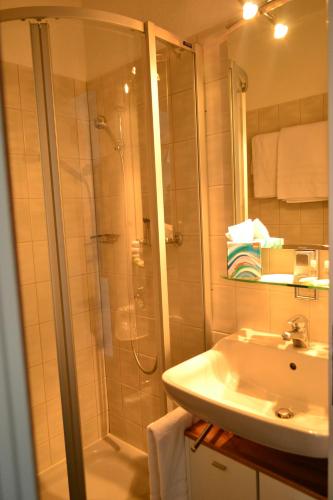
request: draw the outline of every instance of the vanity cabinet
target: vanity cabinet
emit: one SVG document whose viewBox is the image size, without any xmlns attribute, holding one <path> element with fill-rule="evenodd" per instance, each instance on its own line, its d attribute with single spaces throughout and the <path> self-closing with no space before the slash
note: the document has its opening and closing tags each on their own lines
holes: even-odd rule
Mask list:
<svg viewBox="0 0 333 500">
<path fill-rule="evenodd" d="M 259 500 L 313 500 L 313 498 L 306 494 L 293 488 L 288 485 L 270 477 L 263 473 L 259 473 Z"/>
<path fill-rule="evenodd" d="M 198 438 L 207 424 L 201 420 L 185 431 L 185 440 L 189 500 L 327 500 L 327 483 L 328 467 L 326 459 L 319 459 L 290 454 L 255 443 L 214 426 L 205 437 L 203 442 L 193 453 L 191 450 L 194 440 Z"/>
<path fill-rule="evenodd" d="M 250 500 L 257 500 L 257 486 L 256 471 L 233 460 L 211 449 L 204 446 L 200 446 L 195 453 L 191 452 L 190 448 L 193 443 L 193 441 L 186 437 L 187 469 L 191 500 Z"/>
</svg>

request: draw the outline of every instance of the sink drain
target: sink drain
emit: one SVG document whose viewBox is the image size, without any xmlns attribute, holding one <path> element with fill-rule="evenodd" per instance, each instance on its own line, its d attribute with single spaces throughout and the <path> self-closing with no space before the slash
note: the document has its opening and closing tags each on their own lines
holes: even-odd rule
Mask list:
<svg viewBox="0 0 333 500">
<path fill-rule="evenodd" d="M 282 419 L 288 419 L 293 418 L 295 414 L 294 413 L 291 409 L 287 408 L 281 408 L 275 411 L 276 416 Z"/>
</svg>

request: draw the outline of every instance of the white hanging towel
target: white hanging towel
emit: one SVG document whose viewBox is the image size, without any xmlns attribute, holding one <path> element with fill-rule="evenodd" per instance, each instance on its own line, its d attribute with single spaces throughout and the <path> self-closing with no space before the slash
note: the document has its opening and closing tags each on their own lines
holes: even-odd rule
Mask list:
<svg viewBox="0 0 333 500">
<path fill-rule="evenodd" d="M 254 185 L 254 198 L 271 198 L 276 197 L 277 175 L 277 156 L 279 132 L 272 132 L 274 133 L 259 134 L 252 138 L 252 169 Z"/>
<path fill-rule="evenodd" d="M 290 203 L 319 201 L 328 199 L 328 126 L 327 121 L 323 121 L 310 124 L 296 126 L 281 129 L 278 147 L 277 188 L 277 198 Z"/>
<path fill-rule="evenodd" d="M 179 407 L 147 426 L 149 476 L 150 484 L 150 500 L 189 500 L 186 471 L 186 462 L 184 430 L 193 423 L 193 419 L 192 415 L 183 409 Z"/>
</svg>

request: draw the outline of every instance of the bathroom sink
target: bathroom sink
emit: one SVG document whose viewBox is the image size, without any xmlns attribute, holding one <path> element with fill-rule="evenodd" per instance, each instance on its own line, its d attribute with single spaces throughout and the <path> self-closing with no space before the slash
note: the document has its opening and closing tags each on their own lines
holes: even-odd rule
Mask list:
<svg viewBox="0 0 333 500">
<path fill-rule="evenodd" d="M 165 371 L 162 378 L 168 395 L 180 405 L 197 416 L 207 421 L 250 440 L 284 451 L 312 457 L 328 457 L 328 348 L 326 344 L 312 343 L 309 349 L 297 349 L 289 342 L 283 341 L 279 335 L 263 333 L 248 329 L 244 329 L 221 340 L 211 349 L 201 354 Z M 288 418 L 281 418 L 278 413 L 283 416 Z"/>
</svg>

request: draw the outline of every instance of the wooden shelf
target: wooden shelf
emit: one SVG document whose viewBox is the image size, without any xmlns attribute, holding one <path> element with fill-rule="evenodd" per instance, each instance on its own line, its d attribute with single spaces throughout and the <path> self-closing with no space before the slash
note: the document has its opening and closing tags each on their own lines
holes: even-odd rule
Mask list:
<svg viewBox="0 0 333 500">
<path fill-rule="evenodd" d="M 319 500 L 327 500 L 327 484 L 328 466 L 327 459 L 320 459 L 308 457 L 282 452 L 253 442 L 235 435 L 233 433 L 225 431 L 214 425 L 204 440 L 203 445 L 208 447 L 234 460 L 285 483 L 294 488 Z M 185 431 L 185 435 L 194 440 L 196 440 L 206 425 L 206 422 L 199 421 Z"/>
</svg>

